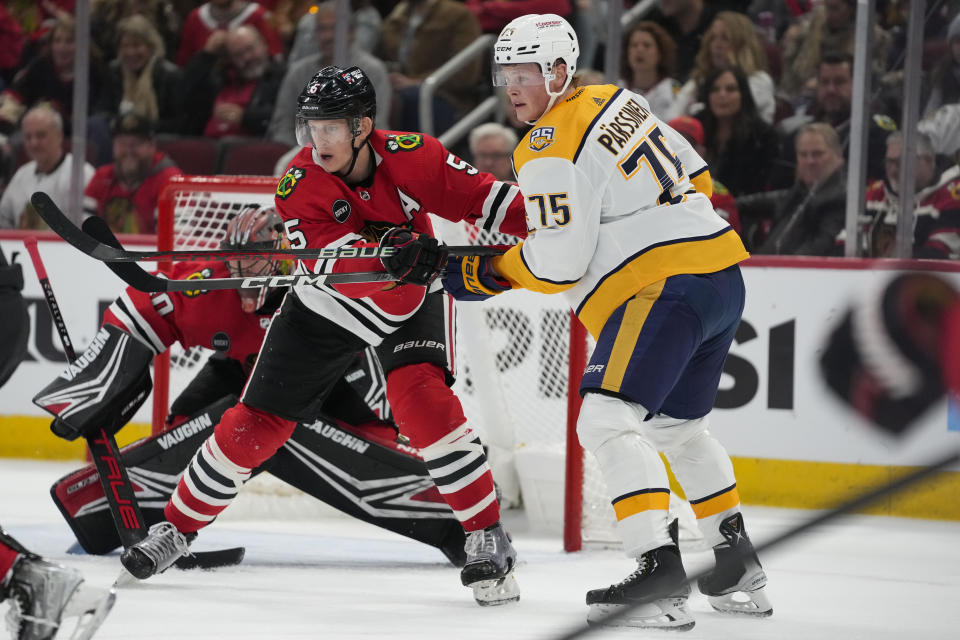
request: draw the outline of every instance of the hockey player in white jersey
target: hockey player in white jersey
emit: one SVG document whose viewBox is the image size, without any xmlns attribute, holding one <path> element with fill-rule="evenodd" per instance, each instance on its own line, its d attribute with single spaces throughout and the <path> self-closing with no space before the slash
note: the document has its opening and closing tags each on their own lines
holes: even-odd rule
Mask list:
<svg viewBox="0 0 960 640">
<path fill-rule="evenodd" d="M 582 444 L 596 455 L 610 493 L 627 555 L 637 559 L 636 569 L 620 583 L 587 592 L 588 622 L 624 605 L 640 605 L 619 624 L 687 629 L 695 624 L 685 605 L 689 591 L 677 544 L 675 524 L 669 522 L 669 483 L 657 451 L 664 453 L 693 508 L 704 537 L 715 547 L 716 567 L 698 585 L 716 610 L 768 616 L 773 610 L 763 590 L 767 580 L 744 529 L 733 466 L 723 446 L 708 432 L 708 416 L 716 395 L 723 364 L 743 312 L 744 286 L 738 263 L 748 257 L 739 236 L 710 206 L 711 182 L 706 164 L 682 137 L 655 116 L 642 96 L 613 85 L 571 87 L 578 54 L 577 37 L 568 23 L 557 15 L 524 15 L 503 28 L 495 45 L 494 82 L 505 87 L 518 118 L 534 126 L 513 152 L 514 168 L 525 199 L 529 237 L 500 257 L 449 258 L 444 287 L 458 300 L 482 300 L 515 287 L 563 295 L 598 343 L 580 386 L 584 398 L 577 431 Z"/>
</svg>

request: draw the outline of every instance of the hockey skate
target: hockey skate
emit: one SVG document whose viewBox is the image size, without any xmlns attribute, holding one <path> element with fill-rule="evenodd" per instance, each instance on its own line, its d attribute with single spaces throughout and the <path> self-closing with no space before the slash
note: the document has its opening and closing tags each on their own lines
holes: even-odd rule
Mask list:
<svg viewBox="0 0 960 640">
<path fill-rule="evenodd" d="M 741 614 L 765 617 L 772 615 L 773 608 L 764 590 L 767 579 L 757 556 L 744 528 L 742 515 L 738 513 L 725 519 L 720 526 L 720 531 L 726 541 L 713 548 L 716 561 L 715 567 L 709 574 L 698 581 L 699 590 L 705 595 L 713 608 L 721 613 Z"/>
<path fill-rule="evenodd" d="M 188 544 L 196 534 L 191 535 L 190 539 L 182 533 L 170 522 L 162 521 L 151 526 L 146 537 L 123 551 L 121 555 L 121 563 L 129 573 L 140 580 L 144 580 L 156 574 L 164 571 L 172 565 L 180 558 L 188 553 Z"/>
<path fill-rule="evenodd" d="M 76 618 L 70 638 L 74 640 L 88 640 L 100 626 L 114 604 L 116 592 L 83 588 L 83 579 L 79 572 L 41 559 L 35 556 L 23 555 L 14 567 L 8 588 L 9 606 L 6 621 L 12 637 L 18 640 L 45 640 L 54 638 L 59 629 L 68 627 L 66 620 Z"/>
<path fill-rule="evenodd" d="M 480 606 L 494 606 L 516 601 L 520 598 L 519 587 L 513 575 L 517 557 L 508 534 L 499 522 L 487 529 L 469 532 L 465 541 L 466 563 L 461 572 L 462 585 L 471 587 L 476 601 Z"/>
<path fill-rule="evenodd" d="M 621 582 L 602 589 L 591 590 L 586 595 L 586 603 L 589 607 L 587 622 L 592 626 L 655 628 L 685 631 L 694 628 L 695 622 L 687 608 L 687 600 L 691 590 L 686 583 L 686 576 L 677 544 L 677 521 L 670 524 L 670 532 L 675 544 L 659 547 L 647 552 L 637 558 L 638 568 Z M 631 608 L 627 614 L 611 622 L 605 621 L 608 616 L 625 608 Z"/>
</svg>

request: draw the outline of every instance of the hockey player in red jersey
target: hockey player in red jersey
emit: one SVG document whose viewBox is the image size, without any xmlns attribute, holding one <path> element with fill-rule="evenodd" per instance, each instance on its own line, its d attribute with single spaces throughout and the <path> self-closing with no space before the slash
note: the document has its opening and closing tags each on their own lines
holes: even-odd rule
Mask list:
<svg viewBox="0 0 960 640">
<path fill-rule="evenodd" d="M 275 202 L 293 247 L 393 246 L 410 266 L 399 283 L 300 286 L 288 294 L 272 323 L 240 403 L 226 412 L 197 459 L 209 481 L 181 483 L 166 510 L 167 521 L 152 527 L 148 537 L 122 554 L 123 565 L 141 579 L 163 570 L 187 550 L 188 537 L 214 519 L 228 503 L 250 470 L 272 455 L 290 435 L 297 420 L 311 414 L 325 400 L 353 354 L 368 345 L 374 345 L 387 378 L 387 396 L 399 429 L 419 450 L 439 490 L 468 533 L 465 547 L 467 561 L 460 578 L 480 604 L 499 604 L 520 598 L 512 572 L 517 557 L 500 520 L 492 476 L 479 438 L 472 431 L 449 384 L 453 381 L 452 305 L 433 278 L 446 255 L 438 244 L 411 243 L 416 233 L 432 234 L 428 213 L 515 235 L 525 235 L 524 207 L 517 188 L 478 171 L 443 148 L 437 140 L 423 134 L 383 132 L 374 128 L 376 100 L 372 84 L 360 68 L 325 67 L 310 80 L 298 99 L 297 129 L 301 150 L 278 183 Z M 383 270 L 378 258 L 374 258 L 336 261 L 300 261 L 297 272 L 332 273 L 351 270 Z"/>
</svg>

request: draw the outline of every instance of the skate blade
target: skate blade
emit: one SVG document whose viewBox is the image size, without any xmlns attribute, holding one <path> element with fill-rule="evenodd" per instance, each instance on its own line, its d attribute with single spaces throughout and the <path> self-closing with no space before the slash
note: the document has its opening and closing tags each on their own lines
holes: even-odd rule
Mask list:
<svg viewBox="0 0 960 640">
<path fill-rule="evenodd" d="M 520 597 L 519 587 L 512 572 L 502 578 L 478 581 L 471 584 L 475 600 L 481 606 L 497 606 L 518 601 Z"/>
<path fill-rule="evenodd" d="M 667 598 L 639 605 L 627 605 L 603 603 L 590 604 L 587 621 L 590 626 L 617 628 L 627 627 L 632 628 L 657 629 L 676 631 L 690 631 L 695 625 L 695 621 L 686 606 L 687 600 L 684 596 L 675 598 Z M 612 621 L 609 617 L 628 608 L 630 611 Z"/>
<path fill-rule="evenodd" d="M 100 627 L 107 616 L 113 608 L 116 598 L 116 591 L 112 588 L 108 590 L 93 589 L 82 586 L 74 594 L 64 610 L 61 628 L 66 629 L 71 625 L 65 620 L 76 618 L 76 622 L 69 640 L 89 640 Z"/>
<path fill-rule="evenodd" d="M 763 587 L 752 591 L 737 591 L 719 596 L 707 596 L 708 601 L 715 610 L 721 613 L 735 615 L 745 615 L 757 617 L 770 617 L 773 613 L 772 605 Z"/>
</svg>

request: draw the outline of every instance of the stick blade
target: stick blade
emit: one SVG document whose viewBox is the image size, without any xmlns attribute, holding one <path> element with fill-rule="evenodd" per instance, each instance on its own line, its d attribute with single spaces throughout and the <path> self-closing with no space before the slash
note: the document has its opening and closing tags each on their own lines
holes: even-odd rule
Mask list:
<svg viewBox="0 0 960 640">
<path fill-rule="evenodd" d="M 99 260 L 104 260 L 112 257 L 111 248 L 103 246 L 100 242 L 88 236 L 73 223 L 52 200 L 49 195 L 42 191 L 38 191 L 33 193 L 30 199 L 34 208 L 47 225 L 63 239 L 81 251 Z"/>
<path fill-rule="evenodd" d="M 135 263 L 123 262 L 105 262 L 106 266 L 127 284 L 140 291 L 151 293 L 168 291 L 168 280 L 152 275 Z M 105 221 L 97 216 L 91 216 L 84 220 L 82 227 L 83 234 L 99 244 L 107 245 L 118 250 L 122 250 L 122 246 Z"/>
</svg>

